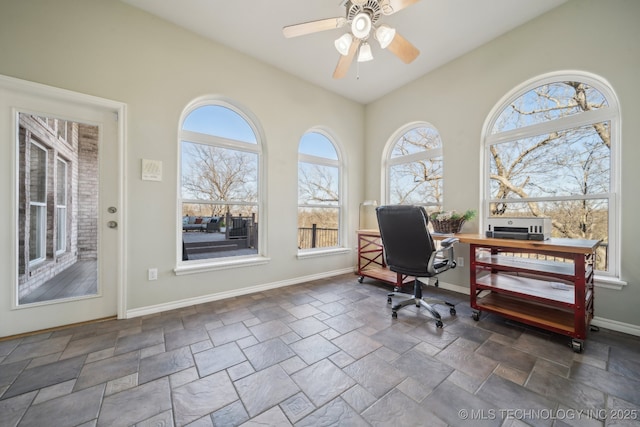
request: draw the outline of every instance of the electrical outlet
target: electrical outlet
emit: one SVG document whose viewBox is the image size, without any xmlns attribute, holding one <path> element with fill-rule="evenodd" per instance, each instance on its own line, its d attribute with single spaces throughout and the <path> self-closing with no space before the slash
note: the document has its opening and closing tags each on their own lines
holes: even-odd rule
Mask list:
<svg viewBox="0 0 640 427">
<path fill-rule="evenodd" d="M 464 257 L 457 257 L 457 259 L 456 263 L 458 267 L 463 267 L 464 265 Z"/>
<path fill-rule="evenodd" d="M 150 281 L 157 280 L 158 271 L 157 268 L 151 268 L 149 269 L 148 270 L 148 280 Z"/>
</svg>

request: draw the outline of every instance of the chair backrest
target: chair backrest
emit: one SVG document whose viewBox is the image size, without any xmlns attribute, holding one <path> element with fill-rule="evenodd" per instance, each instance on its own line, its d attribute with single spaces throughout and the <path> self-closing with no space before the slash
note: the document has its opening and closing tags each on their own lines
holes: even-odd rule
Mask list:
<svg viewBox="0 0 640 427">
<path fill-rule="evenodd" d="M 436 249 L 432 238 L 428 230 L 428 217 L 423 207 L 406 205 L 387 205 L 376 208 L 379 229 L 383 243 L 386 263 L 390 270 L 398 273 L 421 277 L 429 276 L 428 269 L 429 258 Z"/>
</svg>

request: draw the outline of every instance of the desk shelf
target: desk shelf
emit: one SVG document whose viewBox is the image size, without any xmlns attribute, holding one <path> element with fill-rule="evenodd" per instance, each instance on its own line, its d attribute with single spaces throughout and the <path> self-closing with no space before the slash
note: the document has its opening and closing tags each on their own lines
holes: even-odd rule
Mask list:
<svg viewBox="0 0 640 427">
<path fill-rule="evenodd" d="M 565 334 L 570 336 L 575 333 L 573 312 L 569 310 L 564 310 L 549 306 L 534 303 L 525 299 L 519 298 L 515 298 L 499 293 L 491 293 L 483 297 L 477 299 L 477 308 L 495 313 L 514 320 L 559 333 Z"/>
<path fill-rule="evenodd" d="M 388 269 L 384 260 L 383 246 L 379 230 L 358 230 L 357 234 L 358 240 L 358 261 L 357 274 L 360 275 L 359 282 L 362 283 L 365 277 L 372 278 L 387 283 L 396 287 L 400 287 L 404 284 L 414 282 L 413 276 L 408 276 L 393 272 Z"/>
<path fill-rule="evenodd" d="M 575 302 L 575 294 L 573 286 L 558 282 L 551 282 L 534 278 L 507 274 L 488 274 L 484 276 L 476 279 L 476 290 L 488 290 L 494 292 L 528 299 L 555 306 L 571 308 Z M 568 287 L 565 289 L 557 289 L 553 287 L 556 284 Z"/>
<path fill-rule="evenodd" d="M 593 266 L 598 241 L 563 239 L 553 239 L 543 242 L 531 242 L 489 238 L 461 236 L 460 241 L 470 244 L 470 300 L 474 319 L 479 320 L 481 311 L 493 313 L 524 323 L 571 337 L 573 350 L 581 353 L 586 337 L 586 332 L 592 318 L 594 305 Z"/>
</svg>

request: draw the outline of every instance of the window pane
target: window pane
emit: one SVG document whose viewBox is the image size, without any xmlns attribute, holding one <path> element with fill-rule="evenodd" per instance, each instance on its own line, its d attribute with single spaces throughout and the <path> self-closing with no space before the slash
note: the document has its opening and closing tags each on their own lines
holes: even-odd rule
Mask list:
<svg viewBox="0 0 640 427">
<path fill-rule="evenodd" d="M 545 122 L 591 110 L 607 107 L 608 103 L 602 93 L 586 84 L 578 82 L 557 82 L 538 87 L 526 93 L 517 99 L 500 114 L 492 130 L 493 134 Z"/>
<path fill-rule="evenodd" d="M 207 145 L 188 142 L 182 142 L 182 199 L 220 201 L 232 201 L 255 202 L 258 196 L 258 154 Z"/>
<path fill-rule="evenodd" d="M 339 245 L 339 235 L 338 231 L 339 219 L 339 208 L 306 208 L 300 207 L 298 210 L 298 249 L 307 249 L 318 248 L 335 247 Z"/>
<path fill-rule="evenodd" d="M 196 109 L 189 114 L 184 121 L 183 126 L 183 130 L 191 131 L 245 142 L 257 144 L 256 136 L 251 127 L 244 118 L 237 113 L 226 107 L 215 105 L 208 105 Z"/>
<path fill-rule="evenodd" d="M 56 196 L 57 198 L 57 205 L 66 205 L 66 163 L 60 160 L 57 160 L 57 184 L 56 182 L 57 192 Z"/>
<path fill-rule="evenodd" d="M 56 240 L 56 251 L 59 252 L 66 250 L 66 207 L 59 207 L 55 210 L 57 210 L 57 215 L 58 223 L 57 221 Z"/>
<path fill-rule="evenodd" d="M 608 223 L 609 208 L 607 199 L 596 199 L 592 200 L 575 200 L 550 202 L 514 202 L 490 203 L 491 216 L 498 217 L 502 216 L 509 217 L 550 217 L 553 223 L 551 237 L 562 238 L 574 238 L 594 240 L 601 240 L 601 244 L 597 251 L 597 269 L 603 271 L 608 270 Z"/>
<path fill-rule="evenodd" d="M 609 123 L 598 123 L 593 125 L 566 130 L 506 143 L 496 144 L 491 147 L 490 168 L 493 179 L 491 181 L 491 198 L 495 199 L 600 194 L 610 192 L 610 149 L 608 143 Z"/>
<path fill-rule="evenodd" d="M 440 148 L 442 145 L 439 133 L 435 129 L 428 127 L 419 127 L 411 130 L 406 133 L 398 140 L 391 153 L 391 158 L 394 158 L 429 150 L 433 149 Z"/>
<path fill-rule="evenodd" d="M 257 205 L 229 205 L 210 203 L 183 203 L 182 208 L 183 215 L 182 222 L 183 260 L 196 260 L 247 255 L 254 255 L 258 253 L 258 220 Z"/>
<path fill-rule="evenodd" d="M 29 245 L 29 260 L 33 261 L 45 258 L 45 254 L 46 210 L 45 206 L 35 205 L 31 205 L 30 210 L 30 222 Z"/>
<path fill-rule="evenodd" d="M 338 159 L 338 155 L 334 146 L 329 139 L 325 136 L 316 132 L 308 132 L 301 139 L 299 147 L 299 153 L 321 157 L 336 160 Z"/>
<path fill-rule="evenodd" d="M 440 206 L 442 202 L 443 181 L 442 177 L 443 157 L 435 158 L 392 166 L 389 168 L 390 198 L 390 204 L 414 204 Z"/>
<path fill-rule="evenodd" d="M 31 156 L 30 163 L 30 201 L 33 202 L 46 203 L 46 185 L 47 173 L 46 168 L 47 154 L 45 150 L 34 144 L 31 144 L 30 155 Z"/>
<path fill-rule="evenodd" d="M 299 184 L 298 189 L 299 193 L 298 200 L 298 204 L 314 204 L 337 205 L 339 202 L 339 168 L 302 162 L 299 162 L 298 174 Z"/>
</svg>

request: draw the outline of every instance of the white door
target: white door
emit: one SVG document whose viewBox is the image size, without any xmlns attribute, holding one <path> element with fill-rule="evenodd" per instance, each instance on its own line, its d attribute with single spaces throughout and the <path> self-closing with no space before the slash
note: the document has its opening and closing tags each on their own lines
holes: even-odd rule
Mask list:
<svg viewBox="0 0 640 427">
<path fill-rule="evenodd" d="M 123 166 L 122 157 L 124 104 L 0 76 L 0 173 L 2 177 L 0 185 L 0 235 L 5 243 L 0 250 L 0 337 L 8 336 L 111 317 L 123 314 L 123 245 L 122 208 Z"/>
</svg>

